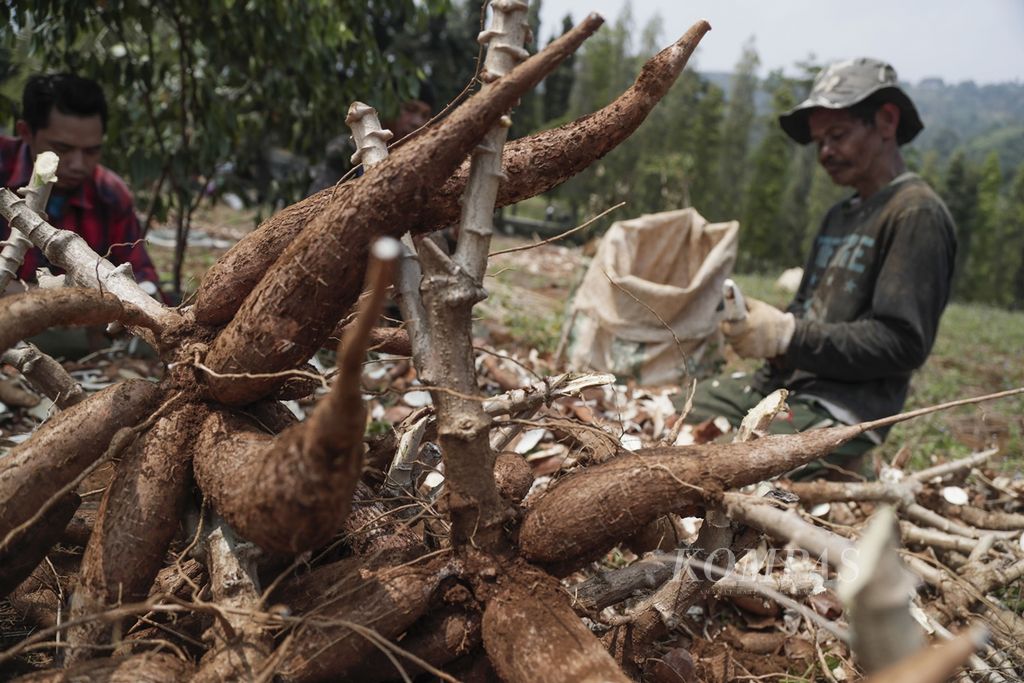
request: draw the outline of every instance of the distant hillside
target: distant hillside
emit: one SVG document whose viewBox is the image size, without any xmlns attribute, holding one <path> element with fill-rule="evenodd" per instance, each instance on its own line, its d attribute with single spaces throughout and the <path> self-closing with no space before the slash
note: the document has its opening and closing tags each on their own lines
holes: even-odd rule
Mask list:
<svg viewBox="0 0 1024 683">
<path fill-rule="evenodd" d="M 943 160 L 959 147 L 963 147 L 973 161 L 980 162 L 993 150 L 999 154 L 1002 168 L 1008 175 L 1024 162 L 1024 83 L 1007 83 L 979 85 L 971 81 L 948 85 L 942 79 L 931 78 L 912 85 L 904 82 L 903 86 L 918 108 L 926 127 L 912 146 L 922 152 L 935 150 Z M 732 74 L 724 72 L 701 72 L 702 77 L 722 88 L 728 95 Z M 759 111 L 764 114 L 770 105 L 770 96 L 762 90 L 756 101 Z"/>
</svg>

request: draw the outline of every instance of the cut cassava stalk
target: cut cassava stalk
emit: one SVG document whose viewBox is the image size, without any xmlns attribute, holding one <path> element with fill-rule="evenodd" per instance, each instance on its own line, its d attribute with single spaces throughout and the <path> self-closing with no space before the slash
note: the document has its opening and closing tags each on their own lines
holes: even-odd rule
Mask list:
<svg viewBox="0 0 1024 683">
<path fill-rule="evenodd" d="M 130 264 L 126 263 L 116 267 L 93 251 L 82 237 L 70 231 L 57 229 L 45 221 L 22 200 L 5 188 L 0 188 L 0 212 L 14 229 L 18 230 L 40 249 L 50 262 L 66 271 L 67 281 L 81 287 L 93 288 L 112 293 L 119 300 L 135 308 L 143 318 L 143 326 L 157 332 L 177 326 L 182 318 L 174 311 L 163 306 L 143 291 L 133 277 Z"/>
<path fill-rule="evenodd" d="M 508 683 L 626 683 L 630 681 L 604 647 L 569 607 L 564 591 L 554 578 L 524 565 L 513 568 L 499 579 L 495 595 L 488 600 L 483 619 L 483 640 L 485 649 L 500 678 Z"/>
<path fill-rule="evenodd" d="M 426 316 L 419 295 L 419 287 L 422 273 L 416 254 L 416 249 L 410 233 L 405 231 L 401 236 L 402 252 L 395 283 L 395 291 L 402 316 L 407 330 L 408 351 L 400 355 L 411 356 L 413 352 L 410 337 L 422 338 L 422 326 Z M 388 157 L 387 141 L 392 137 L 391 131 L 382 129 L 375 109 L 357 101 L 351 105 L 345 121 L 352 131 L 352 137 L 357 147 L 357 151 L 352 158 L 353 163 L 363 163 L 364 168 L 370 168 Z M 337 331 L 331 335 L 337 335 Z"/>
<path fill-rule="evenodd" d="M 223 610 L 222 621 L 217 621 L 204 637 L 214 642 L 202 659 L 199 668 L 190 683 L 220 683 L 224 681 L 245 681 L 256 680 L 272 648 L 272 638 L 266 627 L 257 622 L 252 615 L 260 606 L 260 589 L 253 556 L 253 547 L 240 542 L 233 532 L 222 519 L 217 518 L 212 521 L 213 526 L 206 541 L 206 557 L 209 568 L 210 586 L 213 599 Z"/>
<path fill-rule="evenodd" d="M 710 28 L 706 21 L 697 23 L 675 43 L 648 61 L 633 85 L 608 106 L 559 128 L 512 141 L 504 149 L 501 172 L 507 178 L 500 186 L 496 204 L 505 206 L 547 191 L 588 167 L 631 135 L 674 83 L 699 41 Z M 215 264 L 205 276 L 199 291 L 195 311 L 197 321 L 210 325 L 227 323 L 281 253 L 328 204 L 350 202 L 355 194 L 351 182 L 334 188 L 328 188 L 280 212 L 244 238 Z M 416 234 L 452 225 L 459 215 L 459 201 L 469 176 L 469 163 L 464 163 L 443 186 L 428 197 L 424 213 L 404 226 Z"/>
<path fill-rule="evenodd" d="M 192 664 L 172 655 L 160 653 L 146 653 L 138 655 L 86 662 L 77 665 L 68 669 L 43 671 L 27 675 L 15 680 L 19 683 L 184 683 L 192 672 Z"/>
<path fill-rule="evenodd" d="M 875 672 L 892 665 L 912 655 L 925 645 L 924 632 L 911 613 L 911 601 L 917 582 L 908 572 L 899 556 L 899 534 L 896 515 L 892 507 L 885 506 L 872 516 L 857 545 L 858 552 L 852 556 L 852 571 L 841 571 L 838 592 L 845 606 L 845 614 L 850 625 L 851 647 L 860 666 L 868 673 Z"/>
<path fill-rule="evenodd" d="M 629 598 L 641 590 L 652 590 L 665 583 L 685 562 L 685 557 L 679 554 L 669 554 L 655 552 L 625 567 L 612 570 L 600 570 L 585 580 L 568 588 L 571 604 L 585 612 L 595 613 Z"/>
<path fill-rule="evenodd" d="M 201 432 L 201 446 L 194 461 L 197 482 L 217 510 L 241 536 L 268 550 L 292 555 L 309 550 L 330 539 L 339 529 L 349 512 L 352 496 L 362 471 L 365 415 L 360 383 L 363 361 L 372 327 L 379 314 L 399 251 L 396 240 L 380 240 L 376 245 L 367 284 L 368 296 L 349 335 L 344 338 L 339 353 L 339 373 L 330 392 L 318 404 L 309 419 L 285 430 L 276 439 L 244 429 L 241 420 L 214 413 Z"/>
<path fill-rule="evenodd" d="M 541 497 L 527 513 L 520 528 L 519 541 L 521 551 L 530 560 L 547 565 L 557 565 L 558 572 L 570 570 L 597 556 L 661 515 L 703 498 L 713 498 L 724 490 L 761 481 L 822 457 L 864 432 L 944 409 L 1024 393 L 1023 388 L 967 399 L 959 400 L 855 425 L 835 427 L 789 435 L 770 435 L 752 442 L 675 447 L 655 447 L 622 454 L 609 461 L 567 477 Z"/>
<path fill-rule="evenodd" d="M 915 500 L 915 492 L 921 489 L 920 484 L 909 479 L 899 482 L 837 482 L 818 480 L 819 481 L 780 482 L 780 486 L 798 496 L 803 505 L 813 505 L 826 502 L 855 501 L 886 502 L 899 505 L 912 504 Z"/>
<path fill-rule="evenodd" d="M 781 510 L 767 500 L 737 493 L 726 493 L 724 497 L 727 513 L 732 519 L 757 529 L 777 539 L 790 543 L 805 550 L 835 568 L 840 569 L 844 557 L 855 551 L 855 546 L 850 540 L 820 527 L 811 524 L 803 519 L 792 509 Z"/>
<path fill-rule="evenodd" d="M 712 579 L 707 572 L 697 573 L 687 567 L 687 571 L 675 571 L 671 578 L 642 601 L 621 620 L 625 624 L 607 637 L 611 651 L 628 672 L 638 672 L 645 662 L 656 655 L 654 644 L 667 636 L 677 623 L 678 615 L 685 614 L 694 603 L 705 595 L 710 587 Z M 713 558 L 723 551 L 733 557 L 742 549 L 740 543 L 735 541 L 733 524 L 720 505 L 707 505 L 702 525 L 693 548 L 701 558 Z M 732 442 L 737 443 L 752 441 L 764 435 L 768 425 L 785 406 L 786 390 L 779 390 L 763 398 L 744 418 Z M 673 538 L 673 542 L 664 544 L 676 548 L 680 543 Z M 667 516 L 658 519 L 669 521 Z"/>
<path fill-rule="evenodd" d="M 984 451 L 972 454 L 966 457 L 954 460 L 915 472 L 909 474 L 909 477 L 917 481 L 926 482 L 969 469 L 988 461 L 991 457 L 999 452 L 999 448 L 992 448 Z"/>
<path fill-rule="evenodd" d="M 186 404 L 157 419 L 150 429 L 134 442 L 118 464 L 114 477 L 103 496 L 93 531 L 84 553 L 78 586 L 72 595 L 71 618 L 93 615 L 117 604 L 145 599 L 164 560 L 169 544 L 177 531 L 191 482 L 190 464 L 197 431 L 206 409 L 194 404 Z M 68 630 L 69 647 L 65 660 L 68 664 L 94 657 L 100 653 L 91 646 L 103 645 L 120 638 L 120 625 L 91 620 Z"/>
<path fill-rule="evenodd" d="M 36 157 L 29 183 L 19 192 L 25 197 L 28 208 L 45 218 L 45 210 L 53 185 L 57 180 L 56 172 L 60 159 L 51 151 L 41 153 Z M 6 244 L 0 243 L 0 294 L 5 291 L 9 283 L 17 277 L 17 272 L 22 264 L 25 255 L 33 245 L 19 230 L 11 230 Z"/>
<path fill-rule="evenodd" d="M 360 560 L 340 562 L 320 568 L 299 580 L 283 586 L 275 599 L 303 616 L 303 622 L 296 629 L 293 637 L 284 641 L 275 656 L 281 656 L 277 669 L 278 679 L 290 683 L 299 682 L 348 680 L 348 672 L 359 666 L 367 656 L 398 636 L 426 614 L 431 598 L 442 581 L 453 574 L 454 568 L 446 559 L 416 564 L 370 570 Z"/>
<path fill-rule="evenodd" d="M 64 497 L 73 490 L 79 477 L 106 452 L 116 432 L 139 422 L 157 406 L 162 393 L 155 384 L 140 380 L 133 380 L 109 388 L 56 415 L 39 428 L 32 438 L 14 448 L 0 460 L 0 566 L 13 567 L 10 544 L 23 534 L 34 536 L 33 542 L 48 546 L 56 542 L 63 530 L 46 523 L 48 534 L 41 527 L 51 505 L 64 506 Z M 14 573 L 6 579 L 16 584 L 33 568 L 29 567 L 19 579 Z"/>
<path fill-rule="evenodd" d="M 349 202 L 333 202 L 290 245 L 248 297 L 244 305 L 213 342 L 205 362 L 217 375 L 209 375 L 208 384 L 215 399 L 230 405 L 243 405 L 268 394 L 280 380 L 263 377 L 239 377 L 247 373 L 274 373 L 293 368 L 313 355 L 357 298 L 363 263 L 371 241 L 381 235 L 400 235 L 422 211 L 428 192 L 446 179 L 483 136 L 515 102 L 578 47 L 602 22 L 593 16 L 495 83 L 486 93 L 478 93 L 439 124 L 348 184 L 354 188 Z"/>
<path fill-rule="evenodd" d="M 40 399 L 37 395 L 30 391 L 26 391 L 15 379 L 5 379 L 0 379 L 0 402 L 10 407 L 23 408 L 32 408 L 39 405 Z"/>
<path fill-rule="evenodd" d="M 437 412 L 438 435 L 444 461 L 453 544 L 493 550 L 504 540 L 503 527 L 507 514 L 494 480 L 495 455 L 490 446 L 491 419 L 477 398 L 479 394 L 472 339 L 472 313 L 474 305 L 487 296 L 482 286 L 493 226 L 494 203 L 501 175 L 501 152 L 512 120 L 502 117 L 473 150 L 468 181 L 462 198 L 458 241 L 454 256 L 449 258 L 433 241 L 422 240 L 419 253 L 423 276 L 419 287 L 425 319 L 412 338 L 415 363 L 419 377 L 430 392 Z M 515 64 L 528 56 L 522 45 L 529 27 L 526 19 L 529 6 L 521 0 L 502 0 L 492 3 L 492 26 L 479 34 L 477 41 L 488 46 L 481 79 L 485 81 L 482 96 L 499 87 Z"/>
<path fill-rule="evenodd" d="M 56 326 L 83 326 L 105 324 L 115 320 L 129 325 L 148 324 L 141 312 L 133 306 L 124 304 L 108 292 L 101 292 L 95 289 L 63 288 L 59 289 L 36 289 L 0 299 L 0 352 L 10 349 L 18 342 Z"/>
<path fill-rule="evenodd" d="M 637 675 L 646 660 L 655 655 L 655 643 L 667 636 L 677 623 L 678 615 L 685 614 L 692 605 L 707 593 L 713 579 L 706 572 L 698 573 L 687 569 L 674 572 L 669 580 L 644 599 L 628 614 L 621 620 L 624 624 L 608 635 L 606 640 L 613 655 L 626 671 Z M 701 557 L 713 557 L 719 552 L 733 552 L 734 534 L 729 518 L 717 506 L 708 508 L 694 548 Z"/>
<path fill-rule="evenodd" d="M 59 362 L 30 344 L 7 350 L 0 355 L 0 362 L 14 366 L 34 388 L 52 401 L 59 409 L 64 409 L 81 401 L 86 397 L 84 390 L 67 372 Z"/>
</svg>

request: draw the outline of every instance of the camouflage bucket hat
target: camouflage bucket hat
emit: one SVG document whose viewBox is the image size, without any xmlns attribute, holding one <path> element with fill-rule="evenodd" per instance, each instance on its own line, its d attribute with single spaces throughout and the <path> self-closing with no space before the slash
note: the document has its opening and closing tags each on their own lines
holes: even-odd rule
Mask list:
<svg viewBox="0 0 1024 683">
<path fill-rule="evenodd" d="M 912 140 L 924 127 L 916 109 L 909 97 L 899 87 L 896 73 L 891 65 L 871 58 L 858 58 L 831 64 L 819 73 L 807 99 L 779 118 L 780 125 L 792 139 L 801 144 L 808 144 L 811 140 L 808 121 L 810 111 L 815 108 L 842 109 L 850 107 L 876 95 L 884 102 L 894 102 L 900 109 L 901 114 L 897 134 L 897 143 L 902 145 Z"/>
</svg>

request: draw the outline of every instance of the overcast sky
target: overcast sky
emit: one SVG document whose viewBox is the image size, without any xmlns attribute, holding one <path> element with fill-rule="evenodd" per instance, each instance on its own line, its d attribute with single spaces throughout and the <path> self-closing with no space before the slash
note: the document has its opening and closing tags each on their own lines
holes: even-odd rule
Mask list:
<svg viewBox="0 0 1024 683">
<path fill-rule="evenodd" d="M 819 63 L 856 56 L 872 56 L 891 62 L 902 80 L 914 82 L 935 75 L 951 83 L 970 79 L 980 83 L 1024 80 L 1024 0 L 736 0 L 631 0 L 636 37 L 651 18 L 660 15 L 663 45 L 679 37 L 698 18 L 708 19 L 713 30 L 703 38 L 696 56 L 696 68 L 706 71 L 731 71 L 747 38 L 753 36 L 761 62 L 761 74 L 780 66 L 790 72 L 792 65 L 813 55 Z M 577 23 L 587 12 L 598 11 L 611 24 L 619 16 L 625 0 L 541 0 L 542 44 L 559 29 L 563 15 L 570 12 Z"/>
</svg>

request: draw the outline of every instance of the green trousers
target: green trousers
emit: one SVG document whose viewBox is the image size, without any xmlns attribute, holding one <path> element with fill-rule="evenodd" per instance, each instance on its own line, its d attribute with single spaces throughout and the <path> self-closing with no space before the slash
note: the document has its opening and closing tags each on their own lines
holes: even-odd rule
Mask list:
<svg viewBox="0 0 1024 683">
<path fill-rule="evenodd" d="M 692 409 L 686 418 L 687 423 L 696 424 L 719 416 L 723 417 L 735 428 L 739 426 L 742 420 L 765 396 L 750 385 L 751 375 L 742 372 L 705 379 L 697 384 Z M 826 457 L 797 469 L 788 476 L 795 479 L 814 478 L 837 475 L 840 479 L 845 471 L 858 477 L 872 478 L 874 474 L 867 466 L 866 453 L 877 444 L 865 435 L 861 435 L 837 449 Z M 791 412 L 774 420 L 770 427 L 770 432 L 778 434 L 788 434 L 840 424 L 826 408 L 809 398 L 792 395 L 786 400 Z M 678 394 L 674 399 L 677 409 L 681 409 L 686 397 Z"/>
</svg>

